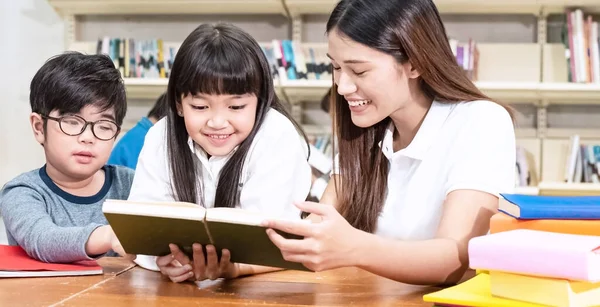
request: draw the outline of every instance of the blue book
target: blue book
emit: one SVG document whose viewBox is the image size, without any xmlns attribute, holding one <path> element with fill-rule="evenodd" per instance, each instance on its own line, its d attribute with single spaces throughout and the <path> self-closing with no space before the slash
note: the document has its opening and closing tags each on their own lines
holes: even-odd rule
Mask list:
<svg viewBox="0 0 600 307">
<path fill-rule="evenodd" d="M 600 196 L 543 196 L 531 195 L 509 194 L 502 194 L 499 203 L 499 211 L 518 219 L 576 219 L 581 220 L 600 219 Z"/>
</svg>

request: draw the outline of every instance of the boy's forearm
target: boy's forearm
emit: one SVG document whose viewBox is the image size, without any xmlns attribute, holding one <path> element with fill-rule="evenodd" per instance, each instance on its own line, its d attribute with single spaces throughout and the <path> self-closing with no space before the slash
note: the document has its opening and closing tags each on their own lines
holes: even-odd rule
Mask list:
<svg viewBox="0 0 600 307">
<path fill-rule="evenodd" d="M 91 233 L 85 245 L 85 251 L 88 256 L 93 257 L 104 254 L 111 250 L 111 243 L 112 231 L 110 227 L 105 225 L 97 228 Z"/>
</svg>

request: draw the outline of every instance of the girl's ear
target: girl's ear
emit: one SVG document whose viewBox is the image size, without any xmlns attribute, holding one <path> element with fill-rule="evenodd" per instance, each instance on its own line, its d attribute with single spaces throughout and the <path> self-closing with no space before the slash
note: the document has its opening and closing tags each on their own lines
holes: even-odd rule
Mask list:
<svg viewBox="0 0 600 307">
<path fill-rule="evenodd" d="M 30 116 L 30 121 L 33 133 L 36 140 L 43 146 L 45 141 L 44 121 L 40 114 L 36 113 L 31 113 Z"/>
<path fill-rule="evenodd" d="M 183 109 L 182 104 L 183 103 L 180 102 L 176 103 L 177 114 L 178 116 L 183 117 Z"/>
<path fill-rule="evenodd" d="M 404 64 L 403 65 L 404 71 L 406 75 L 409 79 L 415 79 L 419 77 L 420 76 L 420 72 L 415 68 L 414 68 L 410 62 L 411 61 L 408 61 Z"/>
</svg>

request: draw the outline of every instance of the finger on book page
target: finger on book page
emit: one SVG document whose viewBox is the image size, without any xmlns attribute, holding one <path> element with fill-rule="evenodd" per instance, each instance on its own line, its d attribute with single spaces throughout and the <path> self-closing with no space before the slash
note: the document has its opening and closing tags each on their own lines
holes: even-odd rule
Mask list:
<svg viewBox="0 0 600 307">
<path fill-rule="evenodd" d="M 281 231 L 287 233 L 296 235 L 304 237 L 312 236 L 315 229 L 315 227 L 319 227 L 317 225 L 313 224 L 309 221 L 305 220 L 299 221 L 277 220 L 268 220 L 264 225 L 265 227 L 270 228 Z"/>
<path fill-rule="evenodd" d="M 285 252 L 296 253 L 306 253 L 311 251 L 309 243 L 307 240 L 287 239 L 282 236 L 272 229 L 267 229 L 267 234 L 272 242 L 281 250 L 282 254 Z"/>
<path fill-rule="evenodd" d="M 328 216 L 335 212 L 336 210 L 332 205 L 313 202 L 306 201 L 302 202 L 295 203 L 295 206 L 299 208 L 301 211 L 306 212 L 311 214 L 315 214 L 321 216 Z"/>
</svg>

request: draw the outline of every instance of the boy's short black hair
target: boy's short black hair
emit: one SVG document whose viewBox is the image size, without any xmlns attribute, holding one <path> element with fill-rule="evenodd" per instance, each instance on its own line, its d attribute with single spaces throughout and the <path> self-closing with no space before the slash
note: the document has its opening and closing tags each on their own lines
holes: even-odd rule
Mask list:
<svg viewBox="0 0 600 307">
<path fill-rule="evenodd" d="M 103 111 L 114 108 L 116 123 L 121 126 L 127 110 L 126 96 L 124 83 L 120 73 L 115 67 L 111 59 L 105 55 L 87 55 L 77 52 L 66 52 L 51 58 L 40 68 L 31 81 L 30 90 L 30 103 L 33 112 L 43 115 L 47 115 L 55 109 L 61 114 L 71 113 L 75 114 L 80 112 L 86 105 L 95 105 Z"/>
<path fill-rule="evenodd" d="M 163 93 L 163 94 L 159 96 L 151 110 L 148 112 L 147 117 L 153 117 L 158 120 L 167 115 L 168 109 L 169 111 L 169 106 L 166 97 L 166 93 Z"/>
</svg>

